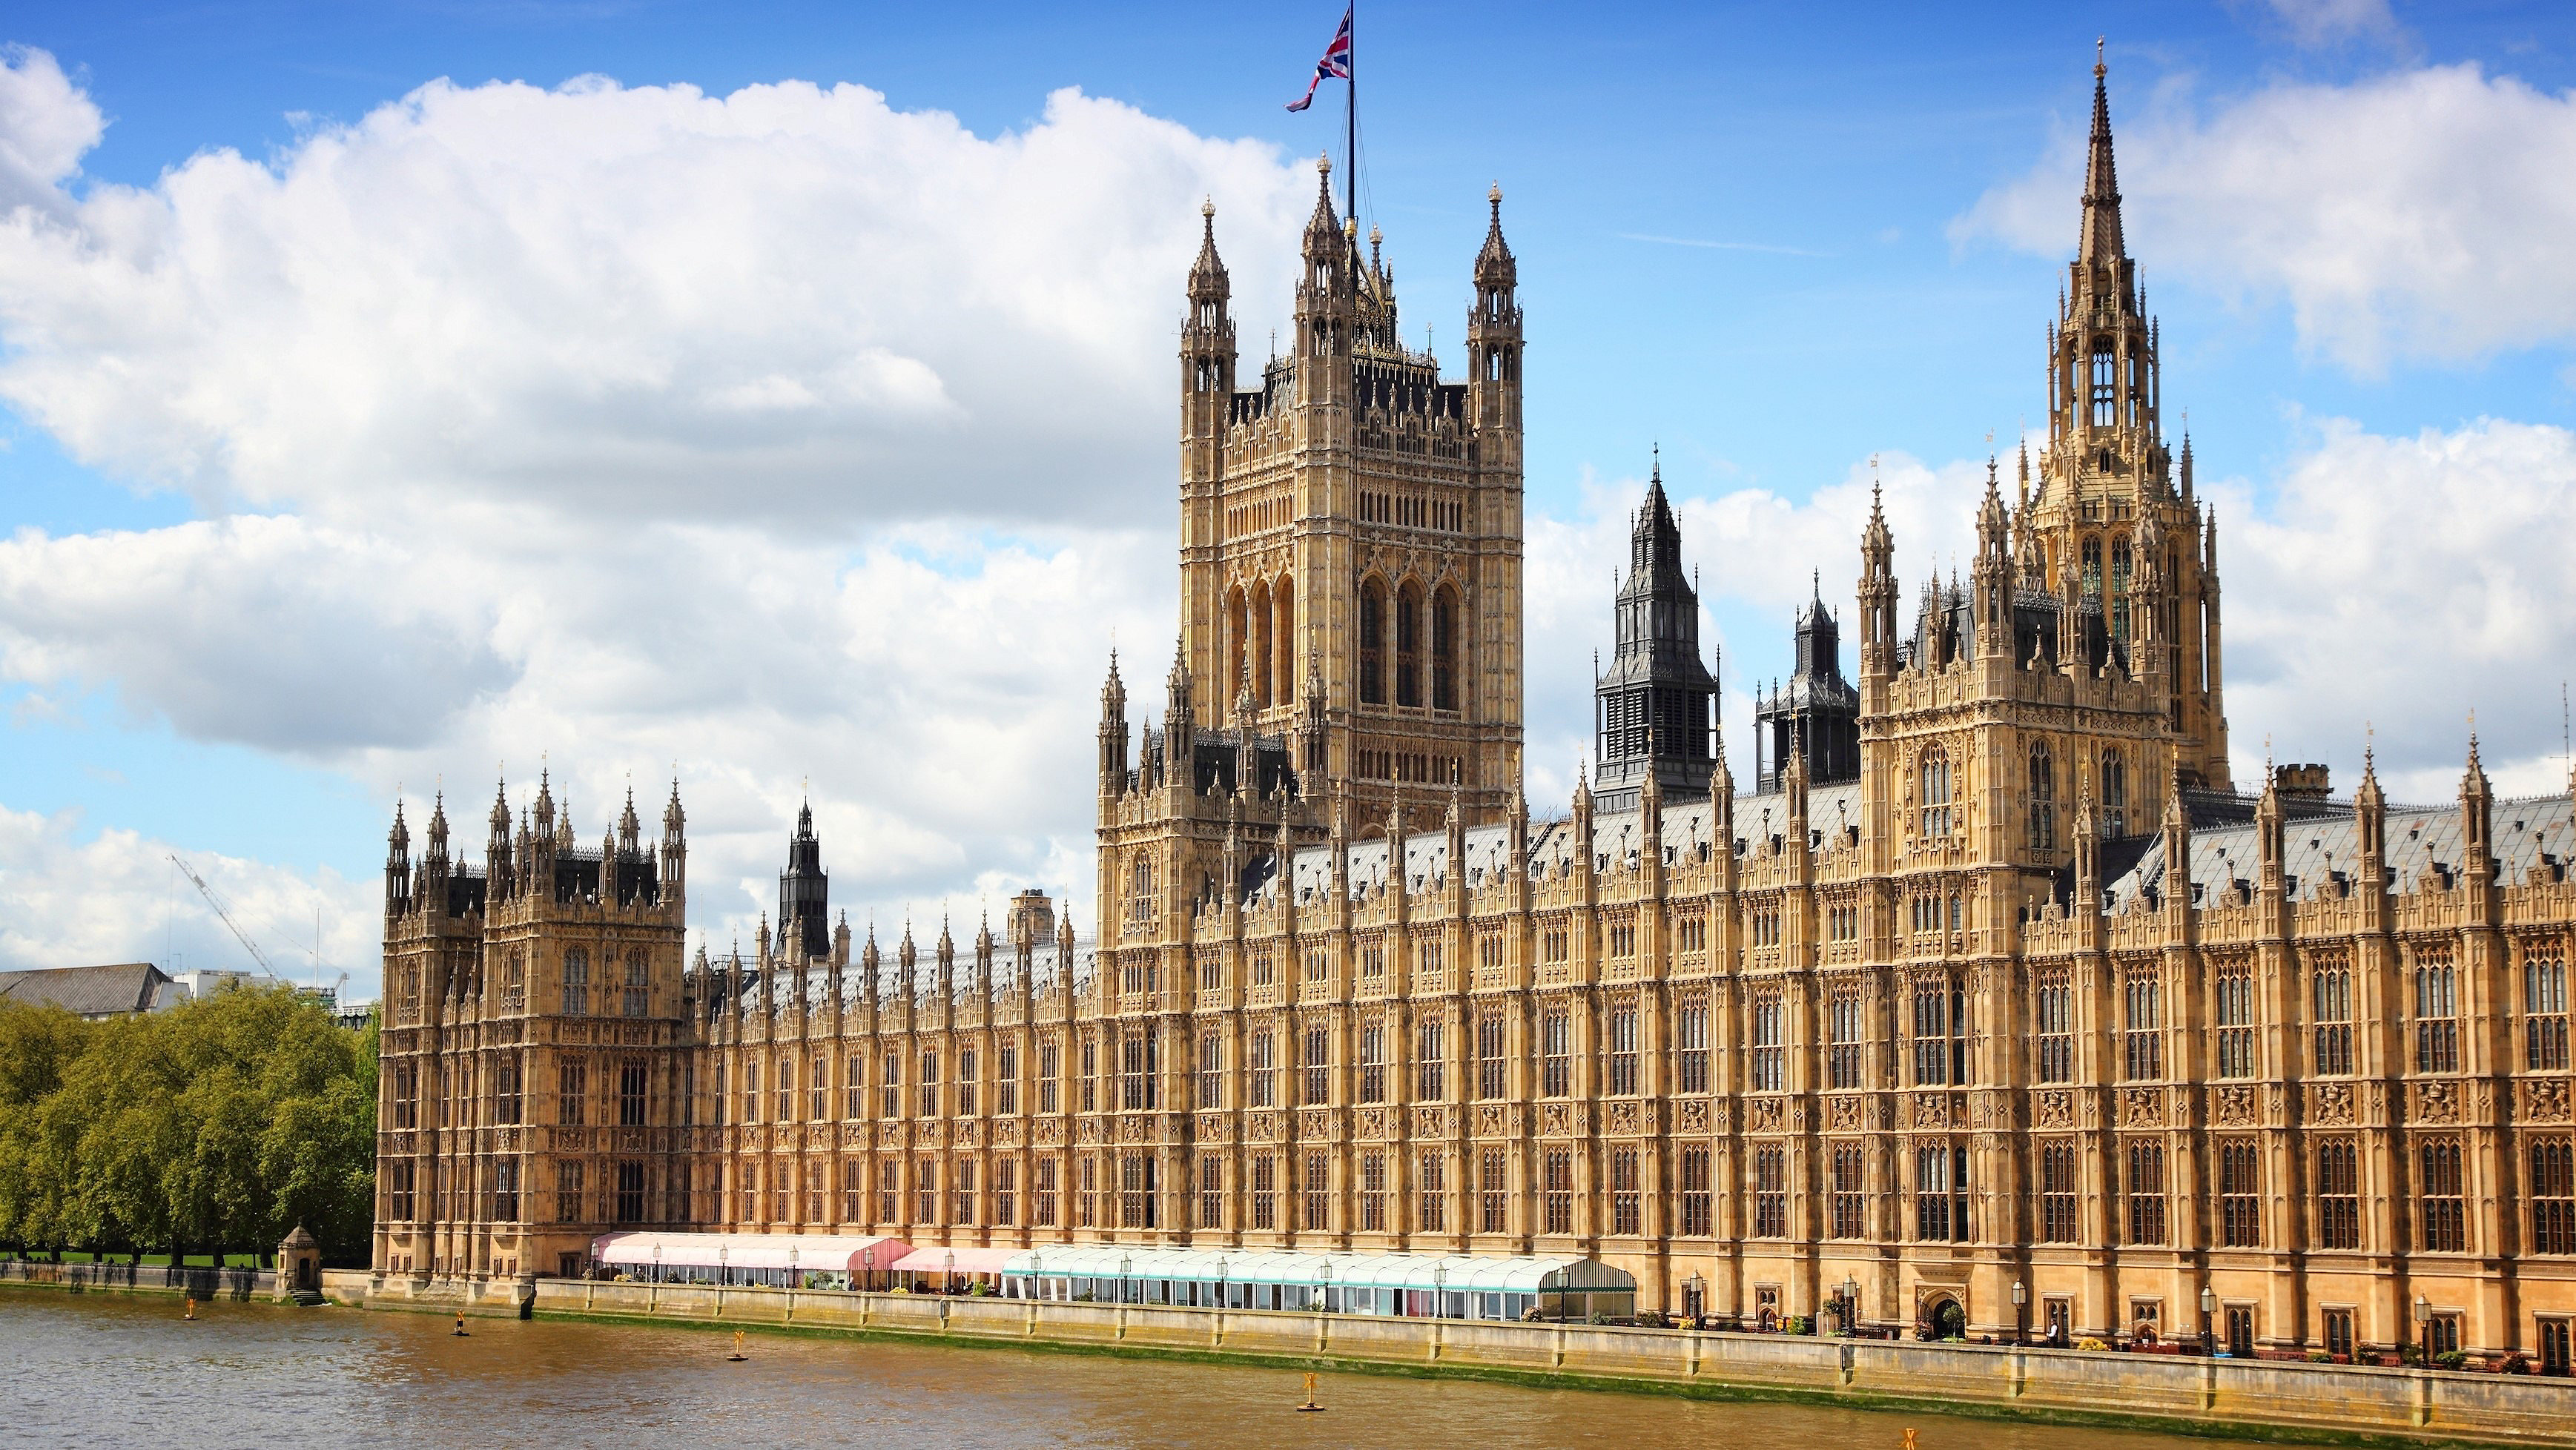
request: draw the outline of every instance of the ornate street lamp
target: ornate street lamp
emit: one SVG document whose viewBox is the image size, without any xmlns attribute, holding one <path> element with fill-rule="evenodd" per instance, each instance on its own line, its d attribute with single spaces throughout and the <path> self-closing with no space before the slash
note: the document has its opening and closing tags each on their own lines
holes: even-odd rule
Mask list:
<svg viewBox="0 0 2576 1450">
<path fill-rule="evenodd" d="M 2214 1290 L 2205 1284 L 2199 1296 L 2199 1305 L 2203 1321 L 2202 1332 L 2204 1355 L 2214 1354 L 2214 1342 L 2212 1330 L 2212 1318 L 2216 1311 L 2218 1303 Z"/>
<path fill-rule="evenodd" d="M 2417 1344 L 2420 1358 L 2426 1367 L 2430 1367 L 2429 1321 L 2431 1316 L 2431 1307 L 2426 1296 L 2419 1292 L 2413 1304 L 2413 1317 L 2417 1327 Z"/>
<path fill-rule="evenodd" d="M 1432 1318 L 1447 1318 L 1445 1296 L 1446 1265 L 1445 1260 L 1435 1261 L 1433 1272 L 1435 1287 L 1435 1295 Z"/>
<path fill-rule="evenodd" d="M 952 1248 L 943 1254 L 943 1281 L 942 1292 L 946 1294 L 956 1293 L 955 1273 L 954 1272 L 955 1256 Z"/>
<path fill-rule="evenodd" d="M 1128 1302 L 1128 1284 L 1131 1273 L 1131 1257 L 1122 1251 L 1118 1266 L 1119 1271 L 1118 1302 L 1123 1305 Z"/>
<path fill-rule="evenodd" d="M 2027 1346 L 2027 1328 L 2026 1307 L 2028 1298 L 2026 1284 L 2017 1278 L 2011 1285 L 2011 1299 L 2016 1311 L 2017 1330 L 2016 1343 Z"/>
<path fill-rule="evenodd" d="M 874 1242 L 870 1241 L 862 1250 L 862 1291 L 864 1292 L 873 1287 L 873 1266 Z"/>
<path fill-rule="evenodd" d="M 1847 1277 L 1842 1287 L 1844 1302 L 1845 1332 L 1856 1336 L 1860 1315 L 1859 1293 L 1860 1289 L 1855 1277 Z"/>
<path fill-rule="evenodd" d="M 1318 1314 L 1325 1313 L 1331 1276 L 1331 1266 L 1329 1260 L 1323 1260 L 1318 1270 L 1314 1309 Z"/>
<path fill-rule="evenodd" d="M 1221 1252 L 1215 1258 L 1217 1293 L 1217 1308 L 1222 1309 L 1231 1308 L 1228 1288 L 1228 1261 L 1226 1255 Z"/>
<path fill-rule="evenodd" d="M 1033 1248 L 1030 1254 L 1030 1271 L 1034 1292 L 1033 1297 L 1043 1300 L 1048 1297 L 1046 1290 L 1046 1282 L 1043 1275 L 1042 1250 Z"/>
</svg>

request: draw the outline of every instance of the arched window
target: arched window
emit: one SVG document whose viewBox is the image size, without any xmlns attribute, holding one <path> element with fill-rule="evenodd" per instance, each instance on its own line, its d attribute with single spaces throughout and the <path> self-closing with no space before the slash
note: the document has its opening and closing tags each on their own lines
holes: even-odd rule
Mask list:
<svg viewBox="0 0 2576 1450">
<path fill-rule="evenodd" d="M 632 952 L 627 959 L 622 1004 L 622 1015 L 632 1018 L 640 1018 L 649 1015 L 649 958 L 646 952 L 640 949 Z"/>
<path fill-rule="evenodd" d="M 1383 705 L 1386 701 L 1384 670 L 1385 597 L 1379 582 L 1372 580 L 1362 585 L 1358 614 L 1358 640 L 1359 698 L 1362 704 Z"/>
<path fill-rule="evenodd" d="M 1272 614 L 1267 583 L 1256 583 L 1247 602 L 1247 646 L 1251 655 L 1248 681 L 1239 672 L 1237 678 L 1250 686 L 1257 708 L 1267 708 L 1272 702 L 1270 695 L 1273 645 Z"/>
<path fill-rule="evenodd" d="M 1420 661 L 1423 627 L 1422 596 L 1418 585 L 1408 582 L 1399 589 L 1396 605 L 1396 667 L 1395 704 L 1419 707 L 1422 703 Z"/>
<path fill-rule="evenodd" d="M 1141 854 L 1133 860 L 1130 870 L 1130 895 L 1128 915 L 1131 922 L 1140 923 L 1151 921 L 1155 915 L 1155 873 L 1152 858 Z"/>
<path fill-rule="evenodd" d="M 2125 643 L 2129 637 L 2128 598 L 2132 568 L 2131 550 L 2128 540 L 2124 537 L 2113 540 L 2110 561 L 2110 598 L 2107 611 L 2110 628 L 2115 639 Z"/>
<path fill-rule="evenodd" d="M 1246 645 L 1249 628 L 1246 597 L 1240 587 L 1229 590 L 1226 603 L 1227 635 L 1226 675 L 1218 692 L 1217 708 L 1221 711 L 1231 711 L 1237 683 L 1242 677 L 1246 656 Z"/>
<path fill-rule="evenodd" d="M 2029 769 L 2029 826 L 2030 848 L 2035 852 L 2046 852 L 2054 850 L 2054 787 L 2052 762 L 2047 744 L 2040 742 L 2031 747 Z"/>
<path fill-rule="evenodd" d="M 1432 704 L 1436 710 L 1453 711 L 1459 709 L 1457 682 L 1457 599 L 1454 591 L 1444 584 L 1437 592 L 1432 602 L 1431 635 L 1433 683 Z"/>
<path fill-rule="evenodd" d="M 1953 827 L 1951 767 L 1944 750 L 1935 746 L 1925 750 L 1920 758 L 1919 774 L 1920 792 L 1919 796 L 1921 832 L 1926 839 L 1948 837 Z"/>
<path fill-rule="evenodd" d="M 2106 750 L 2102 759 L 2103 833 L 2107 838 L 2126 835 L 2127 798 L 2124 761 L 2116 750 Z"/>
<path fill-rule="evenodd" d="M 2091 356 L 2091 423 L 2098 427 L 2112 426 L 2116 421 L 2116 401 L 2117 385 L 2116 354 L 2108 338 L 2095 340 Z"/>
<path fill-rule="evenodd" d="M 564 1015 L 573 1016 L 586 1015 L 588 1010 L 587 993 L 589 970 L 586 951 L 578 947 L 566 951 L 563 961 L 561 1010 Z"/>
<path fill-rule="evenodd" d="M 2084 594 L 2098 597 L 2102 589 L 2102 546 L 2099 537 L 2088 537 L 2082 541 L 2081 560 L 2081 589 Z"/>
<path fill-rule="evenodd" d="M 506 955 L 503 973 L 503 1005 L 505 1010 L 516 1011 L 523 1010 L 526 1005 L 526 987 L 524 963 L 520 953 L 514 949 Z M 417 973 L 406 975 L 406 987 L 411 999 L 408 1005 L 416 1009 L 418 981 Z"/>
<path fill-rule="evenodd" d="M 1289 577 L 1283 576 L 1274 585 L 1271 596 L 1273 619 L 1271 655 L 1273 684 L 1270 697 L 1274 703 L 1287 704 L 1296 699 L 1297 683 L 1294 667 L 1294 585 Z"/>
</svg>

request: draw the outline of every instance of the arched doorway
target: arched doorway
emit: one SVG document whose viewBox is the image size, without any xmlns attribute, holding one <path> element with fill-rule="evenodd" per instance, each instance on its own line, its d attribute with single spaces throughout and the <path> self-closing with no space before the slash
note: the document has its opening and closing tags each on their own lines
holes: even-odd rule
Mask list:
<svg viewBox="0 0 2576 1450">
<path fill-rule="evenodd" d="M 1927 1317 L 1933 1331 L 1932 1337 L 1936 1340 L 1964 1338 L 1966 1326 L 1966 1316 L 1963 1306 L 1954 1298 L 1945 1295 L 1930 1303 Z"/>
</svg>

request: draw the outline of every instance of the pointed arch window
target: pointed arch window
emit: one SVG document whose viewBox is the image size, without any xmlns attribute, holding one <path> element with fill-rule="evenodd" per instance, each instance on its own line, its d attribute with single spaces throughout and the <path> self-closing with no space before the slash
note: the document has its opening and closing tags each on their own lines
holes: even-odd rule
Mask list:
<svg viewBox="0 0 2576 1450">
<path fill-rule="evenodd" d="M 2089 537 L 2083 540 L 2081 550 L 2081 588 L 2084 595 L 2098 597 L 2102 590 L 2102 541 L 2097 537 Z"/>
<path fill-rule="evenodd" d="M 562 1015 L 573 1016 L 587 1015 L 588 1009 L 589 965 L 586 950 L 574 948 L 567 951 L 563 959 L 561 1005 Z"/>
<path fill-rule="evenodd" d="M 1359 698 L 1362 704 L 1383 705 L 1386 701 L 1384 670 L 1384 645 L 1386 602 L 1382 586 L 1374 579 L 1362 586 L 1358 614 L 1358 646 Z"/>
<path fill-rule="evenodd" d="M 1453 590 L 1444 584 L 1434 596 L 1431 613 L 1432 706 L 1435 710 L 1455 711 L 1459 708 L 1457 681 L 1457 597 Z"/>
<path fill-rule="evenodd" d="M 1273 682 L 1269 699 L 1274 704 L 1287 704 L 1295 699 L 1296 687 L 1292 662 L 1294 652 L 1294 585 L 1291 577 L 1283 576 L 1274 584 L 1271 595 L 1272 625 L 1270 655 Z"/>
<path fill-rule="evenodd" d="M 2090 377 L 2091 421 L 2096 428 L 2115 425 L 2117 412 L 2117 356 L 2108 338 L 2095 340 L 2092 351 Z"/>
<path fill-rule="evenodd" d="M 2102 830 L 2106 839 L 2126 835 L 2126 813 L 2128 804 L 2124 762 L 2117 750 L 2107 750 L 2103 755 L 2101 765 L 2102 793 L 2104 810 Z"/>
<path fill-rule="evenodd" d="M 1938 745 L 1923 751 L 1919 763 L 1919 798 L 1921 833 L 1927 839 L 1947 837 L 1951 833 L 1954 822 L 1951 766 L 1945 751 Z"/>
<path fill-rule="evenodd" d="M 2128 605 L 2132 571 L 2132 555 L 2129 541 L 2123 537 L 2113 540 L 2110 553 L 2110 599 L 2108 609 L 2108 621 L 2114 638 L 2125 645 L 2131 634 Z"/>
<path fill-rule="evenodd" d="M 1424 620 L 1422 596 L 1418 585 L 1408 582 L 1400 588 L 1396 602 L 1396 663 L 1395 704 L 1405 707 L 1419 707 L 1422 703 L 1420 660 Z"/>
<path fill-rule="evenodd" d="M 2028 826 L 2030 847 L 2033 852 L 2048 852 L 2055 850 L 2053 764 L 2047 743 L 2041 742 L 2031 746 L 2029 766 L 2029 815 Z"/>
</svg>

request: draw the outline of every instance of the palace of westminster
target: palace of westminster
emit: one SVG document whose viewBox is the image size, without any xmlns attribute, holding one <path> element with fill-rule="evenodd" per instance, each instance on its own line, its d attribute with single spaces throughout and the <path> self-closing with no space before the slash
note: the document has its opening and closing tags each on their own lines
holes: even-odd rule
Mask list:
<svg viewBox="0 0 2576 1450">
<path fill-rule="evenodd" d="M 2566 977 L 2576 911 L 2572 798 L 2497 799 L 2471 745 L 2456 802 L 2391 806 L 2367 764 L 2348 797 L 2317 766 L 2283 766 L 2247 790 L 2229 772 L 2215 527 L 2162 431 L 2158 342 L 2125 248 L 2099 67 L 2078 244 L 2048 336 L 2048 436 L 2007 487 L 1991 464 L 1967 583 L 1925 581 L 1905 623 L 1890 528 L 1875 509 L 1859 540 L 1856 682 L 1821 601 L 1799 615 L 1795 677 L 1758 700 L 1756 761 L 1740 784 L 1720 747 L 1694 585 L 1659 477 L 1638 514 L 1597 699 L 1597 763 L 1560 818 L 1534 818 L 1522 796 L 1522 314 L 1499 208 L 1474 263 L 1464 382 L 1400 343 L 1391 277 L 1322 188 L 1302 242 L 1292 349 L 1244 380 L 1212 215 L 1187 282 L 1180 360 L 1180 634 L 1161 719 L 1136 725 L 1113 658 L 1098 722 L 1097 930 L 1083 937 L 1036 891 L 970 942 L 881 949 L 832 919 L 810 810 L 799 817 L 758 952 L 687 956 L 683 811 L 676 789 L 650 842 L 633 805 L 588 846 L 542 782 L 526 810 L 496 798 L 480 868 L 453 855 L 442 808 L 418 856 L 398 808 L 387 869 L 376 1269 L 434 1277 L 583 1272 L 594 1237 L 623 1228 L 888 1235 L 919 1245 L 1143 1244 L 1593 1257 L 1635 1276 L 1638 1304 L 1750 1324 L 1842 1306 L 1873 1327 L 2196 1336 L 2208 1311 L 2238 1352 L 2353 1351 L 2404 1343 L 2563 1357 L 2576 1304 L 2576 1147 Z"/>
</svg>

